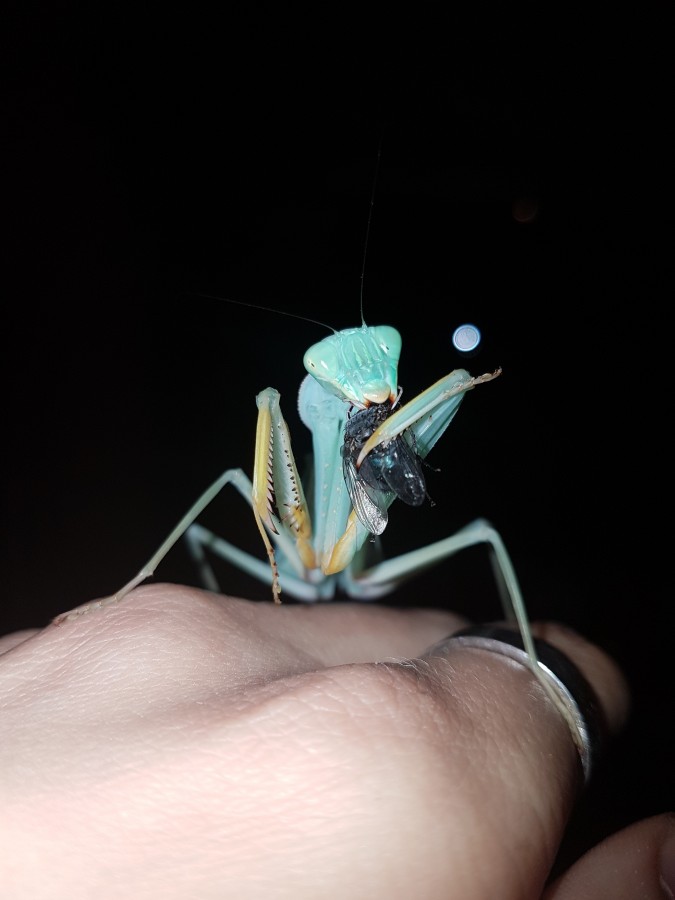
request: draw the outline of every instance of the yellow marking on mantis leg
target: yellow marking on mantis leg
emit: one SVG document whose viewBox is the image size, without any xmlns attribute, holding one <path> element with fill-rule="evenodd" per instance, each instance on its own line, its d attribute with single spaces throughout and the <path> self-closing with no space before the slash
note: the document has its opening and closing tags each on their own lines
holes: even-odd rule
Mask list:
<svg viewBox="0 0 675 900">
<path fill-rule="evenodd" d="M 358 517 L 353 509 L 348 518 L 347 525 L 342 535 L 334 545 L 332 553 L 322 559 L 321 570 L 326 575 L 336 574 L 344 570 L 350 563 L 354 556 L 356 544 Z"/>
<path fill-rule="evenodd" d="M 272 505 L 274 497 L 274 488 L 271 467 L 271 460 L 273 449 L 273 439 L 269 406 L 261 406 L 259 410 L 256 432 L 252 496 L 254 509 L 258 518 L 273 532 L 277 531 L 272 518 Z"/>
<path fill-rule="evenodd" d="M 267 389 L 258 395 L 258 415 L 252 488 L 252 501 L 257 524 L 263 538 L 272 570 L 274 598 L 277 603 L 280 592 L 278 571 L 274 549 L 269 537 L 269 533 L 292 540 L 301 565 L 308 569 L 316 568 L 316 559 L 312 543 L 311 521 L 291 447 L 290 434 L 279 407 L 279 393 L 272 389 Z"/>
<path fill-rule="evenodd" d="M 280 604 L 281 589 L 279 582 L 279 575 L 273 546 L 269 538 L 266 527 L 275 533 L 278 533 L 273 520 L 272 504 L 274 499 L 272 474 L 270 462 L 273 449 L 273 436 L 269 406 L 260 406 L 257 422 L 252 490 L 252 498 L 254 517 L 266 549 L 272 573 L 272 590 L 275 603 Z"/>
</svg>

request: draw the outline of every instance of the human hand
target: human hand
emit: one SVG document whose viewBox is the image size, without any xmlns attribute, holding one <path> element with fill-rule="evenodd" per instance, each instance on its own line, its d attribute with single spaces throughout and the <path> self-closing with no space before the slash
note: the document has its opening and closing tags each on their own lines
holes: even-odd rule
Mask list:
<svg viewBox="0 0 675 900">
<path fill-rule="evenodd" d="M 112 900 L 120 897 L 147 900 L 391 898 L 544 898 L 554 900 L 667 896 L 658 878 L 675 879 L 673 822 L 665 815 L 646 820 L 607 840 L 546 889 L 546 881 L 581 784 L 579 758 L 566 723 L 529 670 L 497 654 L 440 642 L 466 623 L 449 613 L 349 603 L 276 606 L 223 597 L 192 589 L 158 584 L 138 589 L 122 602 L 28 634 L 8 635 L 0 643 L 0 879 L 3 900 Z M 610 731 L 618 731 L 627 715 L 628 691 L 619 670 L 605 654 L 569 631 L 549 624 L 534 630 L 575 662 L 598 694 Z"/>
</svg>

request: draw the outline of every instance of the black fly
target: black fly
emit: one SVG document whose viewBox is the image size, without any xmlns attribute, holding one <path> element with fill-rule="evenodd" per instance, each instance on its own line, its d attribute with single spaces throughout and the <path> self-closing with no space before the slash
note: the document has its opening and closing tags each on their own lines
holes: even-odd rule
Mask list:
<svg viewBox="0 0 675 900">
<path fill-rule="evenodd" d="M 348 418 L 345 429 L 345 438 L 341 452 L 343 460 L 343 472 L 353 506 L 360 521 L 371 533 L 380 534 L 384 531 L 388 518 L 387 508 L 396 496 L 410 506 L 420 506 L 427 497 L 426 484 L 422 468 L 422 461 L 411 444 L 405 432 L 385 443 L 376 446 L 365 458 L 357 470 L 356 463 L 361 450 L 374 431 L 392 414 L 392 403 L 373 404 L 353 414 Z"/>
</svg>

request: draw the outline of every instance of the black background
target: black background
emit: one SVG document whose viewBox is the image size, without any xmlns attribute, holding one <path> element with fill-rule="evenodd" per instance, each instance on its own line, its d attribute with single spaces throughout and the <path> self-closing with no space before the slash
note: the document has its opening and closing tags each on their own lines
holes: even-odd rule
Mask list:
<svg viewBox="0 0 675 900">
<path fill-rule="evenodd" d="M 57 612 L 115 591 L 135 573 L 201 491 L 227 466 L 252 467 L 257 391 L 270 384 L 280 389 L 298 455 L 308 446 L 294 409 L 304 350 L 326 332 L 310 322 L 226 302 L 226 298 L 346 327 L 359 324 L 362 262 L 377 154 L 381 150 L 363 284 L 364 318 L 397 326 L 405 337 L 399 377 L 407 399 L 459 364 L 476 373 L 503 366 L 503 377 L 469 394 L 450 431 L 432 454 L 428 487 L 436 505 L 417 510 L 395 506 L 385 538 L 390 555 L 444 536 L 481 514 L 501 531 L 517 566 L 531 617 L 563 620 L 607 648 L 623 666 L 634 692 L 634 714 L 575 815 L 560 864 L 619 826 L 672 807 L 672 609 L 670 525 L 670 313 L 673 299 L 672 64 L 670 15 L 657 10 L 553 21 L 524 6 L 465 14 L 433 4 L 408 17 L 372 7 L 334 13 L 265 11 L 221 13 L 68 3 L 11 8 L 3 57 L 9 85 L 4 121 L 5 249 L 8 257 L 3 334 L 5 373 L 2 631 L 44 625 Z M 477 548 L 410 582 L 390 602 L 450 607 L 478 620 L 499 617 L 498 603 L 483 551 Z M 256 553 L 261 549 L 252 516 L 236 495 L 227 493 L 203 516 L 206 524 Z M 463 361 L 450 345 L 453 327 L 468 320 L 479 325 L 485 338 L 477 356 Z M 161 580 L 196 584 L 190 561 L 179 545 L 156 573 Z M 227 569 L 222 582 L 226 591 L 268 601 L 269 589 Z"/>
</svg>

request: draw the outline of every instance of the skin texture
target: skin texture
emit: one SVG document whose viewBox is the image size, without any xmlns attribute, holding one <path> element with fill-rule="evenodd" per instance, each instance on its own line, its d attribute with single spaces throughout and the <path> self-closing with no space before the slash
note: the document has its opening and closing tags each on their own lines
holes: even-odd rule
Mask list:
<svg viewBox="0 0 675 900">
<path fill-rule="evenodd" d="M 673 878 L 673 822 L 666 815 L 638 823 L 595 848 L 551 886 L 546 881 L 581 783 L 579 759 L 565 722 L 527 669 L 498 655 L 443 640 L 466 623 L 449 613 L 350 603 L 272 606 L 159 583 L 139 588 L 118 604 L 92 609 L 39 631 L 10 635 L 0 640 L 0 881 L 5 900 L 62 900 L 260 898 L 426 898 L 574 899 L 668 897 L 664 879 Z M 580 667 L 598 694 L 611 732 L 619 731 L 628 713 L 628 692 L 620 671 L 602 651 L 558 625 L 540 625 L 535 632 L 565 652 Z"/>
</svg>

